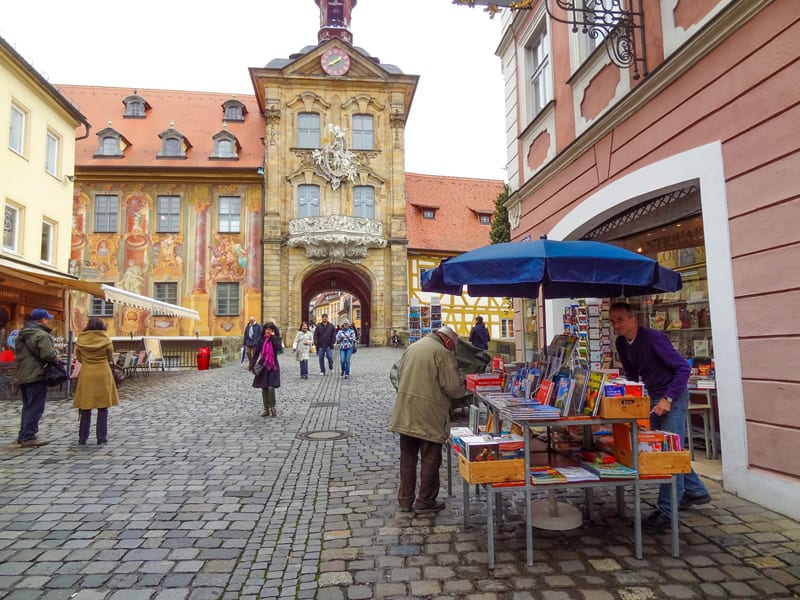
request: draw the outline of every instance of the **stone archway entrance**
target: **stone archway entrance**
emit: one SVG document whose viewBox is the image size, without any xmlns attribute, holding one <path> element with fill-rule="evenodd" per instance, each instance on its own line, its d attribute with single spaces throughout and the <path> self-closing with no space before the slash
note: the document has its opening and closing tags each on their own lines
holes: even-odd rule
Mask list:
<svg viewBox="0 0 800 600">
<path fill-rule="evenodd" d="M 371 327 L 372 303 L 370 283 L 364 275 L 353 269 L 340 265 L 318 268 L 305 277 L 302 284 L 301 301 L 303 321 L 309 321 L 309 303 L 313 297 L 322 292 L 333 289 L 349 293 L 358 297 L 361 303 L 362 319 L 361 343 L 368 346 Z"/>
</svg>

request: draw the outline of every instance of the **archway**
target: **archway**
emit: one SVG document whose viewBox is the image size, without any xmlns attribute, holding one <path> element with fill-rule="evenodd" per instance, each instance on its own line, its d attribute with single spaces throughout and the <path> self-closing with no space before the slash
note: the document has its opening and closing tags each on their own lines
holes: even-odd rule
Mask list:
<svg viewBox="0 0 800 600">
<path fill-rule="evenodd" d="M 324 291 L 334 289 L 350 293 L 359 298 L 361 303 L 362 317 L 361 344 L 369 345 L 372 309 L 371 302 L 371 286 L 366 276 L 355 269 L 340 265 L 320 267 L 308 274 L 303 280 L 301 293 L 302 309 L 301 317 L 303 321 L 309 321 L 309 304 L 313 297 Z"/>
</svg>

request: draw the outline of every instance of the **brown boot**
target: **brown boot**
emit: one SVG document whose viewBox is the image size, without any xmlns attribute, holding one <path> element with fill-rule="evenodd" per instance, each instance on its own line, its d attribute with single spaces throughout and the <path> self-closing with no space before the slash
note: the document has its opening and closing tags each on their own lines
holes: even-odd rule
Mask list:
<svg viewBox="0 0 800 600">
<path fill-rule="evenodd" d="M 270 416 L 275 417 L 277 417 L 276 408 L 273 406 L 274 407 L 270 407 Z"/>
</svg>

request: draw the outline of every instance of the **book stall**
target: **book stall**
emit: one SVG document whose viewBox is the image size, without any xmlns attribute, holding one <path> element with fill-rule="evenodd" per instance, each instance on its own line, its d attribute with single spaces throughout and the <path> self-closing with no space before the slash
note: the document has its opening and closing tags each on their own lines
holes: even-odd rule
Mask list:
<svg viewBox="0 0 800 600">
<path fill-rule="evenodd" d="M 526 539 L 527 565 L 533 565 L 533 529 L 565 530 L 577 528 L 592 515 L 592 488 L 617 488 L 617 514 L 624 515 L 624 490 L 632 487 L 635 557 L 642 558 L 641 511 L 640 486 L 672 481 L 672 553 L 676 558 L 679 552 L 676 474 L 690 471 L 690 457 L 677 434 L 648 430 L 650 400 L 642 384 L 624 380 L 615 369 L 594 369 L 583 367 L 578 351 L 579 337 L 563 334 L 555 337 L 545 354 L 536 356 L 528 363 L 505 365 L 497 359 L 492 363 L 492 372 L 467 376 L 467 388 L 473 395 L 469 427 L 453 427 L 449 444 L 458 457 L 458 471 L 462 479 L 465 526 L 469 526 L 470 485 L 476 485 L 485 490 L 487 501 L 487 542 L 490 568 L 494 568 L 494 519 L 502 517 L 500 498 L 503 493 L 517 492 L 525 494 Z M 556 491 L 572 487 L 583 488 L 585 495 L 585 514 L 570 504 L 558 501 Z M 532 501 L 534 493 L 548 491 L 547 500 Z"/>
</svg>

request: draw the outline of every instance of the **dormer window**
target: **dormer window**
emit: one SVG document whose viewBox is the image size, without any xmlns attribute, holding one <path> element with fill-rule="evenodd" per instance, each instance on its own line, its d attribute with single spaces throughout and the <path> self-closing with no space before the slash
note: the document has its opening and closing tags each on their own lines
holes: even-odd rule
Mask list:
<svg viewBox="0 0 800 600">
<path fill-rule="evenodd" d="M 186 150 L 191 148 L 191 144 L 187 140 L 184 135 L 174 128 L 174 123 L 170 123 L 170 128 L 160 133 L 159 136 L 162 141 L 162 147 L 157 158 L 186 158 Z"/>
<path fill-rule="evenodd" d="M 224 113 L 223 118 L 224 121 L 244 121 L 244 116 L 247 112 L 244 104 L 237 100 L 231 99 L 222 104 Z"/>
<path fill-rule="evenodd" d="M 423 209 L 422 211 L 422 215 L 424 219 L 428 219 L 432 220 L 435 219 L 435 210 L 433 209 Z"/>
<path fill-rule="evenodd" d="M 144 98 L 135 93 L 122 100 L 125 106 L 124 118 L 146 118 L 146 111 L 150 109 L 150 106 Z"/>
<path fill-rule="evenodd" d="M 238 153 L 241 149 L 236 137 L 228 131 L 224 129 L 213 136 L 214 147 L 209 159 L 219 159 L 238 160 Z"/>
<path fill-rule="evenodd" d="M 97 133 L 98 145 L 94 155 L 95 158 L 102 157 L 110 157 L 119 158 L 123 157 L 125 148 L 129 145 L 126 139 L 117 131 L 109 126 Z"/>
<path fill-rule="evenodd" d="M 479 221 L 481 225 L 491 225 L 491 215 L 489 214 L 479 214 L 478 217 L 479 217 Z"/>
</svg>

